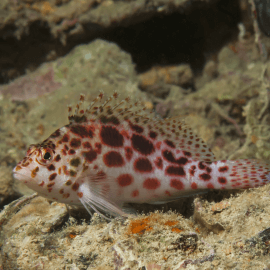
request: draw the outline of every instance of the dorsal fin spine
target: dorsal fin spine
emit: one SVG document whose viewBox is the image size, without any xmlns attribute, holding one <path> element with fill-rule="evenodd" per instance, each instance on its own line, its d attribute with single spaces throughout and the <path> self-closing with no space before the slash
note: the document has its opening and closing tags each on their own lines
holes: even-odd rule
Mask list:
<svg viewBox="0 0 270 270">
<path fill-rule="evenodd" d="M 116 117 L 118 123 L 122 123 L 127 122 L 132 130 L 134 130 L 133 125 L 138 125 L 144 128 L 146 132 L 144 136 L 149 136 L 149 131 L 153 131 L 159 135 L 158 140 L 162 141 L 165 140 L 169 140 L 180 150 L 190 152 L 192 153 L 194 160 L 198 160 L 208 162 L 212 162 L 216 160 L 212 152 L 207 147 L 203 140 L 198 137 L 186 123 L 182 117 L 167 118 L 163 120 L 154 115 L 153 111 L 148 113 L 142 103 L 138 101 L 134 103 L 131 103 L 129 97 L 122 100 L 118 100 L 118 95 L 116 92 L 103 102 L 104 94 L 101 92 L 90 104 L 85 111 L 80 109 L 84 101 L 84 97 L 82 94 L 78 104 L 75 109 L 74 115 L 71 114 L 72 110 L 70 106 L 68 108 L 70 124 L 87 122 L 104 124 L 111 123 L 112 125 Z"/>
</svg>

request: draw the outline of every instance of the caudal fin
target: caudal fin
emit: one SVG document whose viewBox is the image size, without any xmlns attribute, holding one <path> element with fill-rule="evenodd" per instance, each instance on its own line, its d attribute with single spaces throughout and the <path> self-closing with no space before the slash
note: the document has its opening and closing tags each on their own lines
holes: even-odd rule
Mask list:
<svg viewBox="0 0 270 270">
<path fill-rule="evenodd" d="M 234 160 L 218 161 L 217 165 L 221 180 L 222 180 L 222 173 L 225 173 L 224 177 L 224 181 L 226 181 L 224 188 L 228 189 L 245 188 L 249 188 L 261 186 L 270 183 L 270 165 L 267 161 L 250 159 L 242 159 L 238 160 Z M 225 168 L 228 170 L 225 172 Z"/>
</svg>

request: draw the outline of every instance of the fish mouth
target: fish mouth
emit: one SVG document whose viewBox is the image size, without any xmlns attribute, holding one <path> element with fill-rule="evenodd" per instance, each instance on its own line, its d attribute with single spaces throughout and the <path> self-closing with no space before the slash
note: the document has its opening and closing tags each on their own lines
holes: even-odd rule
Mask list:
<svg viewBox="0 0 270 270">
<path fill-rule="evenodd" d="M 32 178 L 25 175 L 16 171 L 15 172 L 16 166 L 13 170 L 13 175 L 14 179 L 18 180 L 19 181 L 23 181 L 25 183 L 33 181 L 33 180 Z"/>
<path fill-rule="evenodd" d="M 13 175 L 14 179 L 16 179 L 18 181 L 22 182 L 28 186 L 28 187 L 32 188 L 40 185 L 43 181 L 41 180 L 35 179 L 24 174 L 17 171 L 16 170 L 16 166 L 13 170 Z"/>
<path fill-rule="evenodd" d="M 25 181 L 29 180 L 28 177 L 27 177 L 24 175 L 20 173 L 16 172 L 13 170 L 13 176 L 16 180 L 21 181 Z"/>
</svg>

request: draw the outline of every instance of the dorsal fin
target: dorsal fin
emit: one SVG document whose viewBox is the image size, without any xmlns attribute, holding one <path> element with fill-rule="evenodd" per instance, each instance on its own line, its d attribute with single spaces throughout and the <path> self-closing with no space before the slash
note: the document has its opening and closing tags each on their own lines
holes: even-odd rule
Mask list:
<svg viewBox="0 0 270 270">
<path fill-rule="evenodd" d="M 85 98 L 83 94 L 80 95 L 80 102 L 76 106 L 74 114 L 72 114 L 72 107 L 68 105 L 68 116 L 70 124 L 77 123 L 87 122 L 88 121 L 95 122 L 97 121 L 103 123 L 116 121 L 120 123 L 121 120 L 129 120 L 133 122 L 143 121 L 143 123 L 147 123 L 149 120 L 153 120 L 154 116 L 153 112 L 148 112 L 147 117 L 145 111 L 147 110 L 140 102 L 136 102 L 131 105 L 130 98 L 126 98 L 122 100 L 118 100 L 118 93 L 115 91 L 113 95 L 103 102 L 104 94 L 100 93 L 89 105 L 86 110 L 81 108 Z"/>
<path fill-rule="evenodd" d="M 88 122 L 97 122 L 103 124 L 125 125 L 128 129 L 128 124 L 138 125 L 156 133 L 157 135 L 156 139 L 161 141 L 168 140 L 172 142 L 180 150 L 189 152 L 193 159 L 207 162 L 211 162 L 215 161 L 215 157 L 211 150 L 207 146 L 202 139 L 198 137 L 186 123 L 182 117 L 175 117 L 168 119 L 160 119 L 154 115 L 154 113 L 145 108 L 140 102 L 131 103 L 130 99 L 126 98 L 121 101 L 118 97 L 118 93 L 114 91 L 114 94 L 103 102 L 104 94 L 100 93 L 89 105 L 86 110 L 81 108 L 85 99 L 83 94 L 80 97 L 80 102 L 77 104 L 73 116 L 72 113 L 72 108 L 68 106 L 69 118 L 70 124 Z M 148 137 L 149 132 L 145 133 Z"/>
<path fill-rule="evenodd" d="M 203 140 L 194 133 L 192 129 L 189 125 L 185 123 L 185 118 L 177 116 L 155 122 L 154 123 L 152 129 L 158 132 L 166 139 L 174 142 L 176 147 L 183 151 L 190 152 L 192 156 L 192 159 L 201 161 L 210 162 L 217 161 L 213 153 Z"/>
</svg>

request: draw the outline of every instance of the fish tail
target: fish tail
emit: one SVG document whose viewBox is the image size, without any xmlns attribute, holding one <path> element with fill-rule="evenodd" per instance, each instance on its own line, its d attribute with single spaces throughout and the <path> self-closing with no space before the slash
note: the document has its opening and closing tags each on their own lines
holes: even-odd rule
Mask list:
<svg viewBox="0 0 270 270">
<path fill-rule="evenodd" d="M 215 162 L 217 166 L 216 169 L 217 176 L 216 180 L 216 184 L 220 184 L 221 186 L 220 188 L 232 189 L 245 188 L 251 188 L 260 186 L 268 184 L 270 181 L 270 165 L 267 161 L 251 159 L 240 159 L 238 160 L 229 160 L 219 161 Z"/>
</svg>

